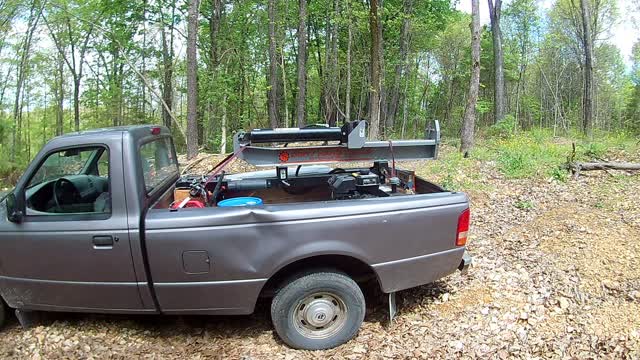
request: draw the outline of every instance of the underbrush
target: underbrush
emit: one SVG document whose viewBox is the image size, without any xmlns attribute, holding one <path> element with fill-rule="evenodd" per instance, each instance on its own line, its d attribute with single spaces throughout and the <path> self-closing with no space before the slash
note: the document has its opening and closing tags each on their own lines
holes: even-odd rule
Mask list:
<svg viewBox="0 0 640 360">
<path fill-rule="evenodd" d="M 605 160 L 627 155 L 632 156 L 638 152 L 638 144 L 632 135 L 624 133 L 614 133 L 596 132 L 589 138 L 574 133 L 566 137 L 554 137 L 550 130 L 536 129 L 505 136 L 502 134 L 498 136 L 492 136 L 479 141 L 472 157 L 482 161 L 490 161 L 495 160 L 498 170 L 508 178 L 524 178 L 537 177 L 552 178 L 563 181 L 568 177 L 564 165 L 570 160 L 581 161 Z M 575 143 L 575 155 L 573 148 Z"/>
<path fill-rule="evenodd" d="M 482 170 L 485 166 L 494 167 L 508 179 L 552 179 L 563 182 L 568 180 L 570 175 L 566 168 L 567 161 L 640 161 L 640 144 L 634 134 L 622 133 L 609 133 L 598 131 L 588 138 L 575 131 L 565 136 L 554 136 L 552 130 L 536 129 L 514 133 L 508 124 L 499 128 L 493 128 L 477 133 L 476 144 L 467 160 L 458 151 L 460 143 L 458 138 L 443 138 L 438 161 L 429 162 L 417 169 L 418 174 L 438 183 L 448 190 L 486 190 L 492 183 L 482 178 L 487 176 L 487 172 Z"/>
<path fill-rule="evenodd" d="M 0 150 L 0 191 L 1 191 L 14 186 L 22 172 L 23 169 L 17 167 L 6 159 L 10 158 Z"/>
</svg>

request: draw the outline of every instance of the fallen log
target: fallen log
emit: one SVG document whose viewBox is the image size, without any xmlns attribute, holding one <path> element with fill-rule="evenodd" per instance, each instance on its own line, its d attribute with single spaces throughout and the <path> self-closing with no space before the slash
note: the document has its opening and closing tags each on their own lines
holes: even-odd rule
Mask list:
<svg viewBox="0 0 640 360">
<path fill-rule="evenodd" d="M 635 171 L 640 170 L 640 163 L 616 162 L 579 162 L 575 163 L 571 163 L 571 169 L 578 169 L 581 171 L 610 170 L 616 170 Z"/>
<path fill-rule="evenodd" d="M 572 172 L 574 178 L 578 178 L 581 171 L 595 171 L 599 170 L 609 172 L 609 170 L 636 171 L 640 171 L 640 163 L 616 162 L 570 162 L 568 165 L 568 169 Z"/>
</svg>

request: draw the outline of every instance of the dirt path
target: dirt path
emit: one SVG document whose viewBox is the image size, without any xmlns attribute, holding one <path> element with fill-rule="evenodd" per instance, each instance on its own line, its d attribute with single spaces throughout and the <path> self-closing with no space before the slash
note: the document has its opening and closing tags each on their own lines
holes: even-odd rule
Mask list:
<svg viewBox="0 0 640 360">
<path fill-rule="evenodd" d="M 348 358 L 525 358 L 640 358 L 640 270 L 638 264 L 640 229 L 640 178 L 636 176 L 597 174 L 566 183 L 524 180 L 506 180 L 488 163 L 477 167 L 483 180 L 468 191 L 472 200 L 473 236 L 469 247 L 474 256 L 474 265 L 468 275 L 455 274 L 440 282 L 399 293 L 400 314 L 392 326 L 387 326 L 384 305 L 379 302 L 370 306 L 363 328 L 356 339 L 339 348 L 317 353 L 291 350 L 278 341 L 269 322 L 267 303 L 260 304 L 255 315 L 247 317 L 203 317 L 199 318 L 56 315 L 47 324 L 25 331 L 13 323 L 0 334 L 0 358 L 131 358 L 242 358 L 249 359 Z M 419 173 L 428 177 L 428 167 L 422 167 Z"/>
</svg>

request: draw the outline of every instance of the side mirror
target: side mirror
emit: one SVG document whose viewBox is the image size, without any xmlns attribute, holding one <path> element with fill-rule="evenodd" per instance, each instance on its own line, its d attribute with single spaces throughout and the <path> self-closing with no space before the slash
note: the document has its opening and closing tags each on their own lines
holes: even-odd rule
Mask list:
<svg viewBox="0 0 640 360">
<path fill-rule="evenodd" d="M 12 222 L 17 223 L 21 223 L 23 219 L 23 211 L 18 208 L 15 193 L 11 192 L 6 199 L 7 219 Z"/>
</svg>

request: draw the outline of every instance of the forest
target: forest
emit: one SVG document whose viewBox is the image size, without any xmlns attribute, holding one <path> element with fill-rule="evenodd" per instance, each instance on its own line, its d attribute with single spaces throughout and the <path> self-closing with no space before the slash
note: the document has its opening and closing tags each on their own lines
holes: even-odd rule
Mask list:
<svg viewBox="0 0 640 360">
<path fill-rule="evenodd" d="M 0 0 L 0 198 L 7 194 L 45 142 L 58 135 L 97 128 L 143 124 L 163 124 L 172 131 L 182 172 L 207 175 L 233 151 L 233 134 L 241 129 L 341 125 L 347 121 L 367 120 L 371 140 L 420 139 L 434 119 L 440 121 L 442 134 L 437 161 L 403 161 L 398 165 L 439 188 L 468 195 L 471 213 L 467 251 L 474 257 L 470 268 L 428 284 L 397 292 L 397 315 L 390 320 L 391 297 L 380 289 L 376 280 L 362 285 L 366 299 L 364 322 L 356 337 L 340 347 L 319 351 L 300 351 L 287 347 L 274 332 L 271 301 L 261 297 L 250 316 L 185 316 L 35 313 L 33 326 L 23 328 L 13 315 L 0 332 L 0 359 L 114 358 L 333 359 L 570 359 L 640 359 L 640 200 L 640 0 L 158 0 Z M 213 225 L 210 238 L 218 248 L 205 261 L 218 284 L 226 283 L 217 258 L 230 256 L 240 264 L 256 252 L 273 253 L 268 239 L 298 248 L 315 234 L 291 234 L 277 225 L 277 212 L 309 214 L 301 205 L 230 210 L 228 217 L 217 210 L 205 213 L 239 221 L 237 225 Z M 121 216 L 72 218 L 87 220 L 64 241 L 93 256 L 115 256 L 130 243 L 132 252 L 145 252 L 144 226 L 147 209 Z M 67 217 L 49 220 L 26 211 L 24 224 L 4 223 L 2 239 L 28 240 L 44 249 L 27 263 L 13 260 L 17 273 L 0 265 L 0 286 L 6 287 L 31 270 L 52 270 L 62 259 L 47 252 L 53 245 L 28 238 L 29 233 L 42 233 L 46 221 L 63 229 Z M 343 222 L 361 248 L 382 249 L 370 240 L 383 236 L 387 247 L 400 246 L 402 237 L 410 236 L 425 249 L 435 248 L 423 234 L 374 224 L 379 234 L 352 221 L 370 214 L 338 215 L 328 207 L 310 221 L 326 225 L 326 234 L 338 233 Z M 241 228 L 266 240 L 245 253 L 219 247 L 229 228 Z M 112 233 L 126 236 L 112 251 L 81 243 L 96 232 L 110 239 Z M 71 270 L 62 278 L 27 279 L 44 284 L 47 290 L 75 287 Z M 409 201 L 395 212 L 374 213 L 404 226 L 415 210 Z M 341 268 L 323 256 L 296 262 L 314 271 Z M 154 285 L 151 273 L 135 268 L 126 288 Z M 447 224 L 445 217 L 433 211 L 424 220 L 425 232 Z M 0 240 L 3 260 L 28 253 Z M 239 160 L 228 165 L 230 175 L 258 169 Z M 165 229 L 185 225 L 174 212 L 162 215 Z M 371 199 L 340 200 L 345 206 L 366 209 Z M 164 283 L 190 289 L 205 273 L 190 274 L 195 282 Z M 151 229 L 166 246 L 169 231 Z M 194 234 L 203 230 L 187 223 L 183 231 Z M 120 276 L 122 269 L 111 266 L 106 276 Z M 257 282 L 257 264 L 245 266 Z M 224 298 L 242 297 L 224 286 Z M 4 200 L 0 200 L 0 216 L 8 216 Z M 449 194 L 426 194 L 424 198 L 442 199 Z M 262 237 L 266 225 L 279 229 Z M 0 297 L 0 315 L 9 309 Z M 302 219 L 279 223 L 301 226 Z M 124 231 L 111 226 L 125 220 Z"/>
<path fill-rule="evenodd" d="M 183 0 L 0 0 L 0 178 L 22 169 L 48 139 L 63 133 L 100 127 L 155 123 L 171 127 L 179 151 L 193 155 L 200 151 L 223 153 L 230 151 L 232 134 L 239 129 L 266 127 L 301 127 L 314 124 L 339 125 L 345 121 L 368 120 L 371 138 L 390 139 L 423 137 L 425 127 L 432 119 L 440 120 L 445 136 L 459 139 L 465 118 L 476 120 L 470 127 L 493 133 L 511 133 L 534 128 L 546 128 L 555 135 L 582 133 L 588 137 L 596 131 L 636 134 L 640 131 L 640 41 L 629 34 L 611 33 L 615 23 L 630 20 L 638 30 L 639 1 L 620 9 L 617 0 L 557 0 L 545 7 L 535 0 L 488 0 L 491 23 L 478 25 L 478 0 L 473 0 L 473 15 L 458 10 L 454 0 L 307 0 L 291 1 Z M 626 59 L 611 39 L 622 36 L 635 43 L 632 58 Z"/>
</svg>

